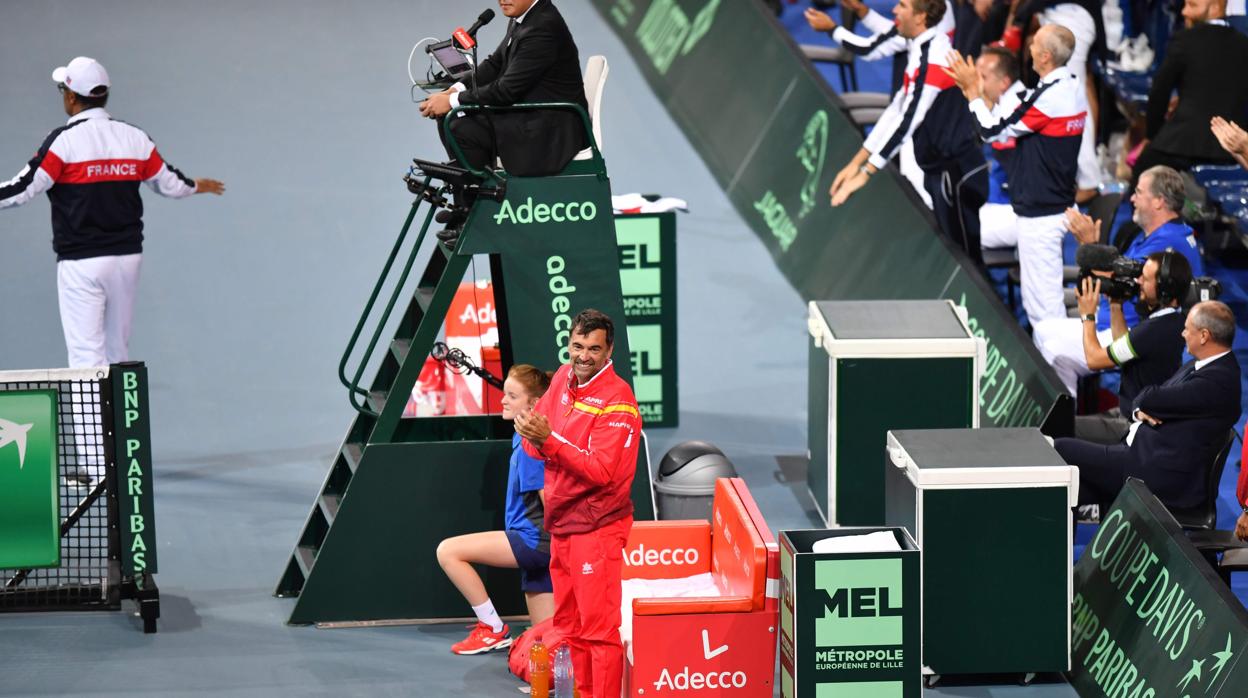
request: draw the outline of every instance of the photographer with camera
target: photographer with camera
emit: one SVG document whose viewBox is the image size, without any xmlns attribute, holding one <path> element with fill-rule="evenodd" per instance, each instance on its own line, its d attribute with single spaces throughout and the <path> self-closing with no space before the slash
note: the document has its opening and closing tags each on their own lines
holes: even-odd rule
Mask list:
<svg viewBox="0 0 1248 698">
<path fill-rule="evenodd" d="M 1123 252 L 1111 246 L 1099 245 L 1101 223 L 1072 208 L 1066 210 L 1066 227 L 1082 245 L 1077 256 L 1083 277 L 1095 270 L 1113 273 L 1116 262 L 1121 272 L 1135 263 L 1134 277 L 1142 274 L 1142 264 L 1149 254 L 1172 249 L 1184 256 L 1189 263 L 1192 278 L 1203 275 L 1203 265 L 1192 230 L 1179 218 L 1185 199 L 1185 189 L 1179 173 L 1169 167 L 1157 166 L 1145 172 L 1131 200 L 1134 208 L 1132 219 L 1143 230 Z M 1075 395 L 1078 378 L 1091 372 L 1085 357 L 1081 320 L 1076 318 L 1052 318 L 1033 324 L 1033 340 L 1043 356 L 1054 368 L 1071 395 Z M 1111 313 L 1107 297 L 1100 303 L 1096 326 L 1101 345 L 1108 345 L 1113 338 L 1110 332 Z M 1140 317 L 1133 304 L 1123 303 L 1122 312 L 1128 329 L 1139 323 Z"/>
<path fill-rule="evenodd" d="M 1092 371 L 1121 366 L 1122 376 L 1119 393 L 1119 406 L 1103 413 L 1076 417 L 1075 436 L 1098 444 L 1120 443 L 1128 433 L 1134 398 L 1144 387 L 1161 384 L 1177 370 L 1181 363 L 1183 344 L 1181 337 L 1184 319 L 1180 306 L 1191 283 L 1191 268 L 1185 257 L 1171 250 L 1149 255 L 1142 267 L 1138 285 L 1139 305 L 1144 308 L 1145 319 L 1129 330 L 1123 312 L 1126 293 L 1135 294 L 1130 285 L 1124 294 L 1116 287 L 1127 286 L 1114 277 L 1102 277 L 1094 273 L 1080 278 L 1078 301 L 1086 366 Z M 1107 295 L 1112 343 L 1103 347 L 1097 332 L 1097 313 L 1104 287 L 1114 291 L 1114 295 Z"/>
</svg>

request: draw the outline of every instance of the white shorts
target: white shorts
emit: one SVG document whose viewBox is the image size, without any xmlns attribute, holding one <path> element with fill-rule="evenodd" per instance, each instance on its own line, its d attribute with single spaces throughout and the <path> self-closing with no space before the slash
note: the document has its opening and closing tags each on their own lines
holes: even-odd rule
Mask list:
<svg viewBox="0 0 1248 698">
<path fill-rule="evenodd" d="M 128 360 L 128 344 L 131 332 L 134 305 L 142 258 L 141 253 L 121 256 L 106 256 L 77 260 L 64 260 L 57 263 L 58 294 L 60 313 L 68 354 L 68 365 L 72 368 L 103 366 Z"/>
</svg>

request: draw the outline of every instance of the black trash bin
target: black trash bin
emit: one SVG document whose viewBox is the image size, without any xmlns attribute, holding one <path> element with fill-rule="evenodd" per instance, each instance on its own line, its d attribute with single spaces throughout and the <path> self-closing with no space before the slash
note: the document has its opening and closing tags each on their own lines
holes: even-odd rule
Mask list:
<svg viewBox="0 0 1248 698">
<path fill-rule="evenodd" d="M 716 479 L 737 476 L 735 468 L 731 462 L 717 447 L 707 442 L 694 440 L 681 443 L 670 449 L 661 461 L 658 475 L 654 482 L 658 519 L 665 520 L 703 519 L 710 521 Z"/>
</svg>

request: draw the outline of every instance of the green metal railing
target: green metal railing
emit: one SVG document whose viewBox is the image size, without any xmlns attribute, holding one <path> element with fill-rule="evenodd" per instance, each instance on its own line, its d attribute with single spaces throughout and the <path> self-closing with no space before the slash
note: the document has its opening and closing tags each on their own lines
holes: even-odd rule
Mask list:
<svg viewBox="0 0 1248 698">
<path fill-rule="evenodd" d="M 370 393 L 359 386 L 369 359 L 373 355 L 382 333 L 391 316 L 395 305 L 406 283 L 436 211 L 436 207 L 430 206 L 417 239 L 408 256 L 399 280 L 392 292 L 353 378 L 347 379 L 347 365 L 393 267 L 406 238 L 421 202 L 419 196 L 413 203 L 402 229 L 390 253 L 340 361 L 339 368 L 339 380 L 349 391 L 349 402 L 359 412 L 377 416 L 365 403 L 358 402 L 356 398 L 367 398 Z M 426 177 L 422 185 L 427 188 L 432 178 Z"/>
<path fill-rule="evenodd" d="M 436 206 L 430 206 L 417 239 L 406 259 L 399 279 L 390 296 L 353 376 L 348 378 L 348 365 L 380 296 L 383 287 L 391 274 L 422 200 L 418 197 L 413 203 L 411 209 L 381 272 L 339 363 L 338 374 L 339 380 L 349 391 L 349 400 L 353 408 L 364 414 L 380 416 L 366 404 L 369 392 L 360 386 L 369 359 L 373 354 L 408 278 L 436 211 Z M 571 103 L 527 103 L 507 106 L 462 105 L 451 110 L 444 118 L 441 125 L 447 137 L 451 153 L 468 172 L 484 181 L 500 184 L 505 181 L 506 173 L 487 168 L 480 170 L 469 165 L 459 144 L 451 132 L 451 124 L 454 117 L 464 113 L 548 109 L 573 111 L 578 115 L 585 129 L 593 156 L 589 164 L 597 171 L 605 173 L 605 164 L 595 139 L 589 115 L 582 106 Z M 426 176 L 422 186 L 428 187 L 433 177 Z"/>
</svg>

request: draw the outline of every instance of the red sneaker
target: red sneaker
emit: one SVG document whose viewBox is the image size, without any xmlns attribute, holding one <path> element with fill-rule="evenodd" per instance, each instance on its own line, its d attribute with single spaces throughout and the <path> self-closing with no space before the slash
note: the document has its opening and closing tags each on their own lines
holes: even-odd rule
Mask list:
<svg viewBox="0 0 1248 698">
<path fill-rule="evenodd" d="M 465 640 L 452 645 L 451 650 L 454 654 L 465 655 L 472 655 L 509 647 L 512 643 L 512 639 L 509 635 L 509 627 L 505 624 L 500 632 L 494 633 L 489 625 L 478 622 Z"/>
</svg>

